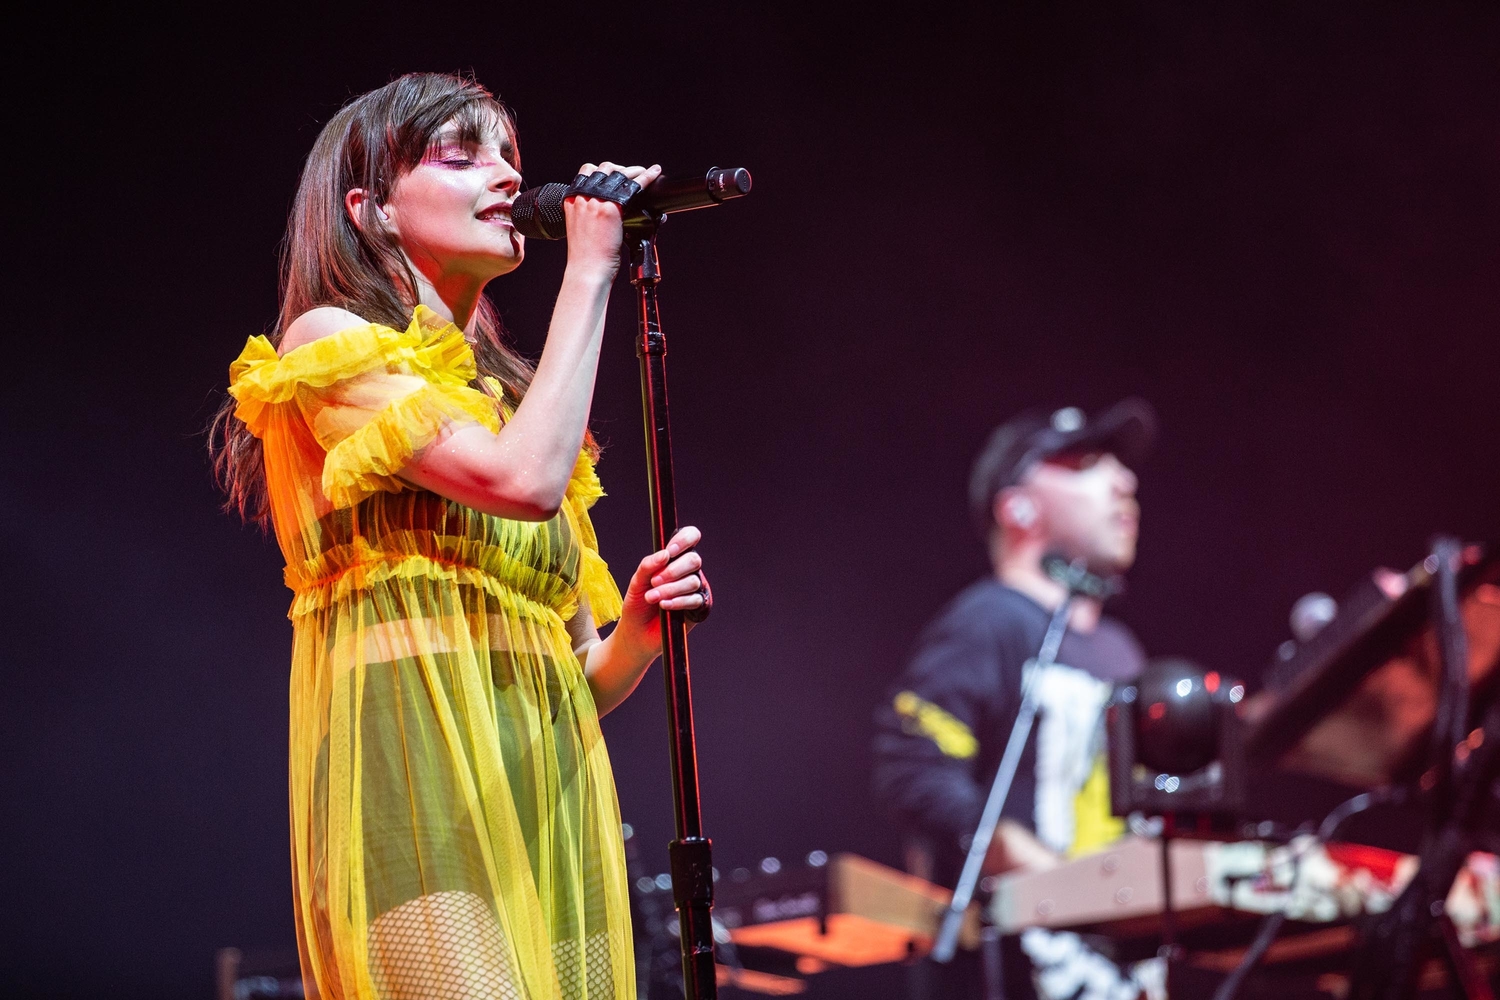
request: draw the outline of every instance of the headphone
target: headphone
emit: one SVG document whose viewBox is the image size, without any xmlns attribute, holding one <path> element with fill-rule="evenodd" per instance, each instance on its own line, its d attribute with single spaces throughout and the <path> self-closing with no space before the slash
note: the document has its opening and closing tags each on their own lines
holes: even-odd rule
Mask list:
<svg viewBox="0 0 1500 1000">
<path fill-rule="evenodd" d="M 1022 495 L 1014 497 L 1008 501 L 1011 516 L 1022 528 L 1031 528 L 1035 523 L 1038 516 L 1038 511 L 1033 501 L 1028 497 Z"/>
</svg>

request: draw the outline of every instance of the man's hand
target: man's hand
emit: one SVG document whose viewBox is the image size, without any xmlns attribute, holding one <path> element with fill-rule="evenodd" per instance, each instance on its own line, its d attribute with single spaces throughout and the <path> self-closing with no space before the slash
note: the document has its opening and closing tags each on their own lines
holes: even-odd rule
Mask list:
<svg viewBox="0 0 1500 1000">
<path fill-rule="evenodd" d="M 1057 867 L 1063 859 L 1044 845 L 1029 830 L 1012 820 L 1002 819 L 997 827 L 981 870 L 984 875 L 999 875 L 1012 872 L 1043 871 Z"/>
</svg>

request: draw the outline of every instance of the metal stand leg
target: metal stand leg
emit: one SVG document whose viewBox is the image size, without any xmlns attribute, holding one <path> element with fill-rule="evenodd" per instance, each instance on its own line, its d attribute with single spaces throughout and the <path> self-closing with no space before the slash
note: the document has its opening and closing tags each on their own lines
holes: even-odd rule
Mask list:
<svg viewBox="0 0 1500 1000">
<path fill-rule="evenodd" d="M 1437 929 L 1441 940 L 1443 957 L 1448 970 L 1452 986 L 1457 989 L 1466 1000 L 1494 1000 L 1494 993 L 1468 951 L 1462 946 L 1451 918 L 1446 913 L 1436 918 Z"/>
<path fill-rule="evenodd" d="M 1179 951 L 1176 944 L 1176 918 L 1173 895 L 1173 883 L 1171 861 L 1171 816 L 1164 816 L 1160 842 L 1160 856 L 1162 889 L 1161 942 L 1158 954 L 1164 965 L 1167 995 L 1173 998 L 1173 965 L 1179 958 Z"/>
<path fill-rule="evenodd" d="M 1162 906 L 1161 933 L 1162 941 L 1159 954 L 1169 960 L 1175 957 L 1176 945 L 1175 941 L 1176 919 L 1174 904 L 1171 859 L 1170 817 L 1164 817 L 1162 834 L 1160 840 L 1160 855 L 1163 899 Z"/>
<path fill-rule="evenodd" d="M 985 1000 L 1005 1000 L 1001 935 L 998 928 L 986 922 L 982 925 L 980 942 Z"/>
<path fill-rule="evenodd" d="M 673 893 L 679 919 L 685 994 L 688 1000 L 711 1000 L 717 993 L 711 914 L 713 899 L 711 843 L 702 833 L 686 625 L 682 612 L 661 612 L 662 656 L 669 726 L 676 839 L 669 846 Z M 678 528 L 672 460 L 665 362 L 666 342 L 660 328 L 656 291 L 660 275 L 653 226 L 630 234 L 632 271 L 631 282 L 637 289 L 639 304 L 637 354 L 639 358 L 654 548 L 663 548 Z"/>
</svg>

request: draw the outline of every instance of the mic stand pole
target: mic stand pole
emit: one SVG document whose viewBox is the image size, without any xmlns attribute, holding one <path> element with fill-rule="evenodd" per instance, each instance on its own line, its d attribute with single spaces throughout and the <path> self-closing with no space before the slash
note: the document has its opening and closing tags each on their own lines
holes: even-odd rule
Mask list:
<svg viewBox="0 0 1500 1000">
<path fill-rule="evenodd" d="M 713 900 L 711 842 L 702 832 L 685 613 L 661 611 L 662 658 L 669 728 L 676 839 L 669 846 L 673 898 L 678 914 L 685 997 L 689 1000 L 713 1000 L 717 995 L 711 911 Z M 639 359 L 654 549 L 663 549 L 678 528 L 671 448 L 665 357 L 667 350 L 658 315 L 657 288 L 660 276 L 655 240 L 660 217 L 648 218 L 628 224 L 626 236 L 631 252 L 631 282 L 638 291 L 638 329 L 637 354 Z"/>
<path fill-rule="evenodd" d="M 964 916 L 979 881 L 981 870 L 1038 710 L 1037 689 L 1042 672 L 1054 663 L 1067 629 L 1069 615 L 1080 584 L 1087 572 L 1083 559 L 1077 559 L 1068 568 L 1063 599 L 1053 612 L 1036 658 L 1024 668 L 1021 705 L 996 772 L 978 825 L 970 843 L 964 866 L 934 943 L 931 956 L 936 962 L 947 963 L 953 958 Z M 999 964 L 999 934 L 987 933 L 984 937 L 985 996 L 990 1000 L 1004 996 Z"/>
</svg>

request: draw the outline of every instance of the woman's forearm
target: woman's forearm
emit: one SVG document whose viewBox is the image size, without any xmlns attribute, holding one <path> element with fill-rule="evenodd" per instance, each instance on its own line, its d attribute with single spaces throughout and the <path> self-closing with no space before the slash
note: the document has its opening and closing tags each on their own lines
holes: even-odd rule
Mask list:
<svg viewBox="0 0 1500 1000">
<path fill-rule="evenodd" d="M 598 268 L 570 267 L 563 278 L 545 348 L 529 389 L 514 414 L 496 435 L 473 423 L 444 433 L 403 470 L 403 477 L 417 485 L 488 514 L 525 520 L 545 520 L 554 515 L 560 506 L 585 436 L 613 271 Z"/>
<path fill-rule="evenodd" d="M 701 574 L 702 556 L 695 550 L 703 534 L 692 525 L 679 527 L 664 548 L 641 559 L 622 598 L 622 607 L 618 622 L 608 638 L 600 641 L 592 623 L 592 613 L 585 600 L 569 625 L 575 653 L 581 661 L 600 716 L 623 702 L 638 685 L 643 674 L 661 653 L 661 611 L 689 612 L 710 606 L 707 586 Z"/>
<path fill-rule="evenodd" d="M 595 268 L 569 267 L 564 275 L 541 358 L 525 396 L 502 432 L 501 460 L 528 478 L 534 491 L 561 499 L 571 475 L 585 434 L 594 389 L 613 272 Z"/>
<path fill-rule="evenodd" d="M 585 677 L 590 687 L 599 715 L 603 716 L 624 701 L 634 691 L 646 671 L 659 654 L 659 648 L 639 646 L 628 641 L 618 628 L 610 636 L 589 646 L 579 654 L 583 663 Z"/>
</svg>

